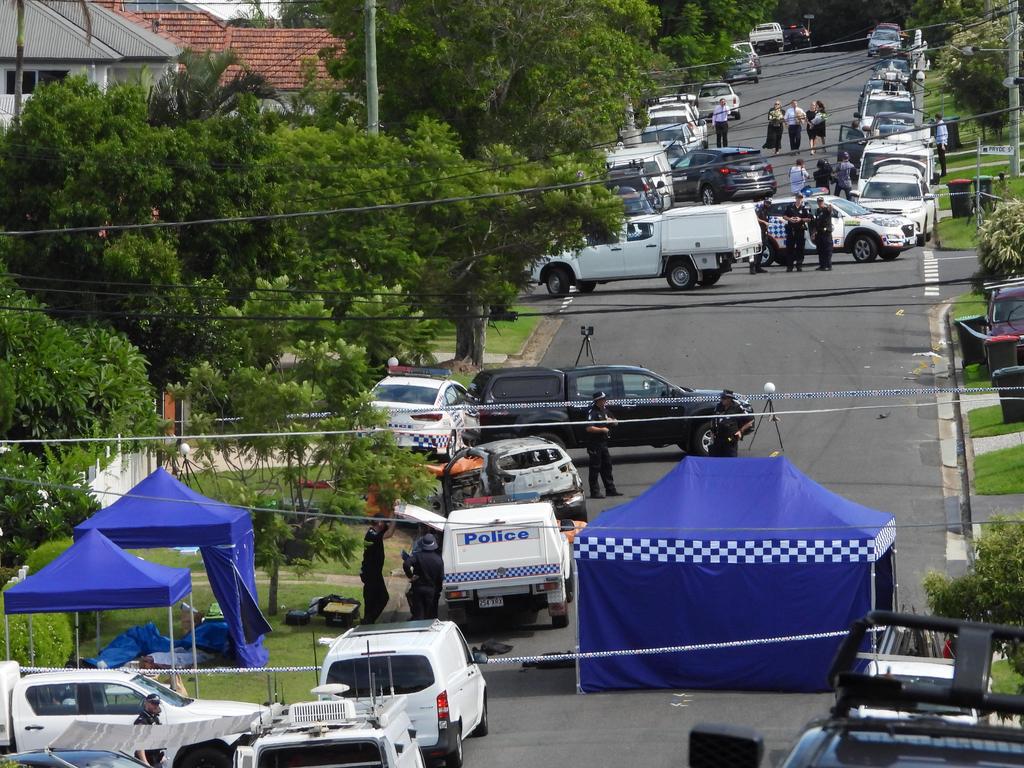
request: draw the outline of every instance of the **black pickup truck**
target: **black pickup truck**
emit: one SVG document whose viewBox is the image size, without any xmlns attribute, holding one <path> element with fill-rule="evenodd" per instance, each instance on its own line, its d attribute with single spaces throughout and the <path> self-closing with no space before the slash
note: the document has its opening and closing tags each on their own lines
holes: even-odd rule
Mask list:
<svg viewBox="0 0 1024 768">
<path fill-rule="evenodd" d="M 486 441 L 527 434 L 544 438 L 570 448 L 585 445 L 585 425 L 567 423 L 585 421 L 594 392 L 604 391 L 612 402 L 608 409 L 621 423 L 611 430 L 609 445 L 614 446 L 655 446 L 677 445 L 689 454 L 707 456 L 711 443 L 711 416 L 721 390 L 694 390 L 673 384 L 659 375 L 641 367 L 622 365 L 599 366 L 559 369 L 541 367 L 492 369 L 478 373 L 467 389 L 480 405 L 479 418 L 482 427 L 499 427 L 481 429 L 482 439 Z M 704 396 L 710 399 L 671 403 L 642 402 L 654 398 L 684 398 L 690 395 Z M 677 418 L 706 414 L 708 419 Z M 629 423 L 633 419 L 659 419 Z M 509 408 L 493 408 L 505 404 Z"/>
</svg>

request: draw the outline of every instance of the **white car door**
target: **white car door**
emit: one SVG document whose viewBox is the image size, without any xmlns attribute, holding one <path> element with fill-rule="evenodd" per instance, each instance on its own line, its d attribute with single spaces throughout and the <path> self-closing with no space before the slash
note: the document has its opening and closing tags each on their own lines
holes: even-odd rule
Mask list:
<svg viewBox="0 0 1024 768">
<path fill-rule="evenodd" d="M 462 634 L 456 626 L 455 631 L 458 638 L 458 647 L 452 650 L 458 656 L 455 660 L 457 664 L 449 690 L 458 690 L 459 711 L 463 721 L 463 738 L 468 737 L 482 717 L 482 706 L 485 682 L 478 666 L 475 662 Z"/>
<path fill-rule="evenodd" d="M 25 751 L 43 749 L 54 739 L 63 733 L 73 721 L 80 718 L 79 697 L 79 690 L 85 687 L 72 683 L 41 683 L 27 686 L 24 691 L 25 702 L 15 701 L 14 734 L 15 744 L 18 751 Z"/>
<path fill-rule="evenodd" d="M 626 226 L 625 242 L 620 242 L 623 257 L 621 275 L 631 277 L 656 276 L 660 273 L 661 253 L 658 239 L 654 237 L 654 225 L 650 222 L 628 222 Z"/>
<path fill-rule="evenodd" d="M 624 258 L 625 232 L 620 231 L 613 241 L 607 243 L 591 245 L 582 249 L 577 257 L 581 276 L 585 280 L 597 279 L 620 276 L 623 272 Z"/>
</svg>

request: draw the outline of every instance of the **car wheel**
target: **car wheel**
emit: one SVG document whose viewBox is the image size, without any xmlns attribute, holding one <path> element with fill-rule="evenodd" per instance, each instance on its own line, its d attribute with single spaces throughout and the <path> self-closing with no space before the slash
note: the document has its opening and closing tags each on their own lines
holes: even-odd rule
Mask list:
<svg viewBox="0 0 1024 768">
<path fill-rule="evenodd" d="M 550 432 L 543 432 L 535 435 L 537 438 L 546 440 L 555 444 L 564 449 L 565 447 L 565 441 L 557 434 Z"/>
<path fill-rule="evenodd" d="M 924 247 L 926 240 L 925 235 L 922 231 L 922 233 L 917 235 L 916 242 L 917 247 Z"/>
<path fill-rule="evenodd" d="M 188 752 L 184 757 L 175 761 L 177 768 L 230 768 L 232 762 L 230 757 L 222 750 L 212 747 L 202 747 Z"/>
<path fill-rule="evenodd" d="M 670 265 L 667 280 L 669 286 L 675 290 L 690 290 L 697 284 L 697 272 L 691 263 L 683 260 L 678 260 Z"/>
<path fill-rule="evenodd" d="M 759 83 L 759 79 L 755 77 L 753 80 L 754 85 Z"/>
<path fill-rule="evenodd" d="M 712 205 L 717 203 L 717 196 L 713 188 L 709 185 L 703 185 L 700 190 L 700 196 L 701 200 L 704 205 Z"/>
<path fill-rule="evenodd" d="M 778 261 L 777 256 L 777 248 L 773 241 L 769 240 L 766 247 L 763 248 L 759 256 L 760 260 L 760 266 L 763 268 L 770 266 Z"/>
<path fill-rule="evenodd" d="M 462 768 L 464 761 L 461 725 L 456 727 L 455 737 L 455 748 L 446 756 L 445 763 L 447 768 Z"/>
<path fill-rule="evenodd" d="M 489 730 L 487 695 L 485 690 L 483 701 L 483 705 L 480 720 L 476 728 L 472 731 L 471 736 L 473 738 L 478 738 L 488 736 Z"/>
<path fill-rule="evenodd" d="M 595 290 L 597 285 L 596 281 L 579 281 L 577 284 L 577 288 L 580 292 L 585 293 L 591 293 Z"/>
<path fill-rule="evenodd" d="M 705 287 L 710 287 L 716 284 L 721 277 L 722 273 L 716 270 L 706 270 L 701 272 L 701 284 Z"/>
<path fill-rule="evenodd" d="M 551 617 L 552 621 L 552 628 L 557 629 L 566 628 L 569 623 L 569 618 L 567 613 L 563 615 L 555 615 Z"/>
<path fill-rule="evenodd" d="M 567 269 L 560 267 L 555 267 L 550 270 L 547 275 L 545 281 L 547 290 L 550 295 L 563 295 L 568 294 L 572 281 L 571 277 Z"/>
<path fill-rule="evenodd" d="M 701 457 L 706 457 L 710 455 L 713 439 L 713 420 L 699 422 L 695 428 L 691 438 L 691 443 L 688 451 L 690 455 Z"/>
<path fill-rule="evenodd" d="M 855 237 L 851 243 L 850 247 L 850 251 L 855 261 L 859 263 L 863 263 L 872 261 L 878 256 L 878 246 L 874 239 L 865 234 L 860 234 Z"/>
</svg>

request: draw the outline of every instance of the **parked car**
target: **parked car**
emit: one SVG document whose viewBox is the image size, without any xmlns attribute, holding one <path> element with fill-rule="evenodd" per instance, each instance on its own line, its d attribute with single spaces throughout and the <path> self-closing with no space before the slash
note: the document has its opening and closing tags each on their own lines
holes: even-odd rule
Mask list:
<svg viewBox="0 0 1024 768">
<path fill-rule="evenodd" d="M 755 68 L 759 76 L 762 72 L 762 69 L 759 55 L 752 44 L 748 41 L 740 41 L 732 44 L 732 48 L 744 57 L 748 58 Z"/>
<path fill-rule="evenodd" d="M 482 413 L 482 423 L 494 427 L 487 433 L 512 436 L 532 434 L 571 448 L 585 445 L 585 424 L 572 422 L 584 422 L 594 393 L 602 391 L 610 396 L 610 410 L 621 420 L 608 437 L 610 446 L 665 446 L 674 444 L 694 455 L 707 456 L 711 445 L 711 417 L 721 390 L 698 390 L 680 386 L 645 368 L 625 365 L 595 366 L 566 369 L 540 368 L 499 368 L 480 371 L 469 386 L 470 392 L 487 406 Z M 688 396 L 701 398 L 688 402 L 650 402 L 657 398 L 683 399 Z M 707 420 L 678 417 L 707 415 Z M 506 404 L 514 407 L 505 409 L 493 407 Z M 659 419 L 655 421 L 630 420 Z"/>
<path fill-rule="evenodd" d="M 765 51 L 779 51 L 783 49 L 785 41 L 782 26 L 777 23 L 772 22 L 757 25 L 749 32 L 748 41 L 758 53 Z"/>
<path fill-rule="evenodd" d="M 803 25 L 795 24 L 789 24 L 783 29 L 784 41 L 784 50 L 794 50 L 804 48 L 809 48 L 811 44 L 810 32 Z"/>
<path fill-rule="evenodd" d="M 882 138 L 888 138 L 892 140 L 921 141 L 927 142 L 932 136 L 931 129 L 921 126 L 915 115 L 906 113 L 892 112 L 881 112 L 876 115 L 872 126 L 875 136 Z"/>
<path fill-rule="evenodd" d="M 696 150 L 677 160 L 673 166 L 672 175 L 674 198 L 677 202 L 698 200 L 707 205 L 734 200 L 759 199 L 775 194 L 778 187 L 772 166 L 760 153 L 758 149 L 747 147 L 727 147 Z"/>
<path fill-rule="evenodd" d="M 859 194 L 860 189 L 867 180 L 884 168 L 897 165 L 913 167 L 928 184 L 937 184 L 939 179 L 934 146 L 931 137 L 926 141 L 897 140 L 893 137 L 870 139 L 864 146 L 860 162 L 859 181 L 854 194 Z M 851 128 L 850 137 L 855 133 Z"/>
<path fill-rule="evenodd" d="M 1003 335 L 1018 336 L 1020 340 L 1017 349 L 1018 364 L 1024 364 L 1024 283 L 1017 285 L 1010 285 L 994 289 L 989 294 L 986 316 L 986 322 L 987 332 L 991 335 Z"/>
<path fill-rule="evenodd" d="M 866 674 L 921 686 L 923 689 L 932 688 L 938 691 L 948 687 L 954 676 L 953 659 L 931 658 L 904 656 L 887 656 L 886 658 L 869 661 L 865 670 Z M 870 704 L 862 705 L 851 711 L 852 716 L 899 720 L 905 720 L 917 718 L 938 718 L 946 722 L 976 725 L 987 722 L 987 718 L 974 708 L 957 706 L 953 704 L 936 704 L 921 702 L 907 702 L 892 708 L 875 706 Z M 991 679 L 988 686 L 991 691 Z"/>
<path fill-rule="evenodd" d="M 867 52 L 869 57 L 880 56 L 892 56 L 899 52 L 902 46 L 902 39 L 900 31 L 887 26 L 878 25 L 868 37 L 868 50 Z"/>
<path fill-rule="evenodd" d="M 655 210 L 647 196 L 628 186 L 621 186 L 616 182 L 609 182 L 606 186 L 618 195 L 622 201 L 624 206 L 626 216 L 629 217 L 641 215 L 654 214 Z"/>
<path fill-rule="evenodd" d="M 833 244 L 835 252 L 849 252 L 857 262 L 870 262 L 879 256 L 886 261 L 897 258 L 901 253 L 914 245 L 916 241 L 916 229 L 914 224 L 904 217 L 875 213 L 852 201 L 830 195 L 822 195 L 833 208 Z M 775 198 L 769 212 L 769 231 L 768 246 L 762 255 L 762 267 L 781 262 L 787 245 L 786 225 L 783 217 L 786 207 L 793 201 L 792 197 Z M 816 254 L 817 248 L 808 231 L 805 235 L 805 249 L 807 254 Z"/>
<path fill-rule="evenodd" d="M 644 208 L 651 207 L 651 213 L 662 211 L 666 200 L 653 181 L 639 168 L 631 166 L 625 166 L 611 169 L 607 172 L 606 185 L 609 189 L 624 188 L 632 189 L 646 200 L 646 206 L 641 203 L 636 203 L 637 212 L 632 214 L 648 213 Z"/>
<path fill-rule="evenodd" d="M 443 369 L 426 369 L 398 366 L 389 369 L 390 375 L 378 382 L 371 392 L 374 407 L 387 411 L 389 415 L 388 426 L 395 431 L 395 440 L 398 445 L 417 451 L 446 456 L 478 440 L 478 424 L 476 412 L 472 408 L 444 410 L 452 406 L 472 406 L 473 402 L 466 389 L 456 381 L 443 377 L 450 372 Z"/>
<path fill-rule="evenodd" d="M 854 117 L 861 120 L 861 129 L 867 132 L 872 131 L 875 116 L 883 112 L 893 112 L 915 114 L 915 109 L 912 95 L 906 91 L 889 91 L 881 90 L 868 93 L 860 111 L 854 113 Z"/>
<path fill-rule="evenodd" d="M 686 124 L 693 137 L 694 142 L 702 146 L 707 146 L 707 121 L 700 116 L 695 95 L 691 94 L 680 94 L 673 97 L 663 97 L 648 106 L 648 119 L 649 127 L 673 126 L 682 123 Z"/>
<path fill-rule="evenodd" d="M 751 81 L 755 84 L 759 82 L 758 73 L 758 68 L 746 57 L 735 59 L 730 63 L 723 76 L 723 80 L 728 83 L 745 82 Z"/>
<path fill-rule="evenodd" d="M 74 768 L 145 768 L 145 764 L 129 755 L 119 752 L 85 749 L 47 749 L 4 755 L 3 762 L 9 766 L 24 766 L 28 768 L 66 768 L 70 765 Z"/>
<path fill-rule="evenodd" d="M 441 494 L 431 501 L 435 510 L 446 517 L 452 510 L 471 506 L 471 501 L 500 496 L 520 497 L 536 494 L 540 500 L 551 503 L 557 518 L 587 521 L 586 501 L 580 476 L 571 458 L 561 446 L 543 438 L 527 436 L 493 441 L 459 451 L 445 466 L 430 465 L 441 482 Z"/>
<path fill-rule="evenodd" d="M 740 103 L 738 95 L 728 82 L 714 82 L 704 83 L 699 89 L 697 102 L 700 115 L 707 118 L 711 116 L 714 110 L 719 104 L 720 100 L 724 98 L 730 111 L 730 120 L 739 120 L 741 116 L 739 111 Z"/>
<path fill-rule="evenodd" d="M 694 149 L 706 146 L 706 142 L 692 129 L 689 123 L 682 121 L 671 123 L 659 119 L 658 123 L 650 125 L 641 131 L 641 143 L 646 144 L 660 144 L 665 150 L 670 162 Z M 661 118 L 660 114 L 655 116 Z"/>
<path fill-rule="evenodd" d="M 672 185 L 672 169 L 664 148 L 661 144 L 653 143 L 626 147 L 622 146 L 609 150 L 606 157 L 606 164 L 610 174 L 619 173 L 632 178 L 639 170 L 654 183 L 654 191 L 660 198 L 660 204 L 655 206 L 659 210 L 671 208 L 673 200 Z"/>
</svg>

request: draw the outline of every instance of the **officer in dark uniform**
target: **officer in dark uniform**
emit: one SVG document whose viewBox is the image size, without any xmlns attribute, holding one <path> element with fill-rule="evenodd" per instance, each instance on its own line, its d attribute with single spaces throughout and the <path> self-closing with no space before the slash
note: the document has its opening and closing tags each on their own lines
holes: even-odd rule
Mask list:
<svg viewBox="0 0 1024 768">
<path fill-rule="evenodd" d="M 157 694 L 153 693 L 146 696 L 143 702 L 142 709 L 133 724 L 138 725 L 161 725 L 159 717 L 161 709 L 161 701 Z M 155 750 L 139 750 L 135 752 L 136 759 L 154 768 L 160 766 L 163 760 L 164 750 L 157 749 Z"/>
<path fill-rule="evenodd" d="M 443 585 L 444 571 L 443 559 L 438 552 L 438 544 L 434 534 L 426 534 L 421 538 L 419 551 L 404 559 L 403 570 L 411 581 L 411 590 L 409 600 L 413 620 L 438 618 L 438 604 Z"/>
<path fill-rule="evenodd" d="M 589 482 L 591 498 L 602 498 L 606 495 L 610 497 L 622 495 L 615 487 L 612 471 L 612 465 L 608 445 L 611 427 L 617 423 L 606 409 L 607 395 L 603 392 L 598 392 L 593 395 L 592 405 L 588 413 L 587 420 L 592 423 L 586 427 L 587 450 L 589 462 Z M 604 485 L 605 494 L 601 493 L 598 481 L 599 476 Z"/>
<path fill-rule="evenodd" d="M 810 209 L 804 203 L 803 194 L 797 193 L 793 202 L 785 209 L 783 217 L 786 221 L 787 251 L 786 271 L 791 272 L 794 266 L 799 273 L 802 269 L 805 253 L 805 232 L 808 225 L 813 219 Z"/>
<path fill-rule="evenodd" d="M 372 624 L 377 620 L 386 607 L 389 600 L 389 595 L 383 574 L 385 556 L 384 541 L 394 535 L 396 524 L 374 519 L 364 537 L 364 550 L 361 565 L 360 575 L 363 585 L 363 609 L 364 613 L 363 624 Z"/>
<path fill-rule="evenodd" d="M 757 204 L 755 208 L 755 213 L 761 230 L 763 251 L 767 252 L 769 248 L 769 228 L 770 208 L 772 204 L 772 197 L 767 197 Z M 761 266 L 760 255 L 755 254 L 751 256 L 750 268 L 750 274 L 763 273 L 767 271 Z"/>
<path fill-rule="evenodd" d="M 722 392 L 719 404 L 715 407 L 715 415 L 713 441 L 709 456 L 718 457 L 736 457 L 739 443 L 745 433 L 753 427 L 754 419 L 735 400 L 734 392 L 725 388 Z"/>
<path fill-rule="evenodd" d="M 818 264 L 817 271 L 831 271 L 832 267 L 833 243 L 833 207 L 826 203 L 823 197 L 817 197 L 817 207 L 814 214 L 813 233 L 818 256 Z"/>
</svg>

